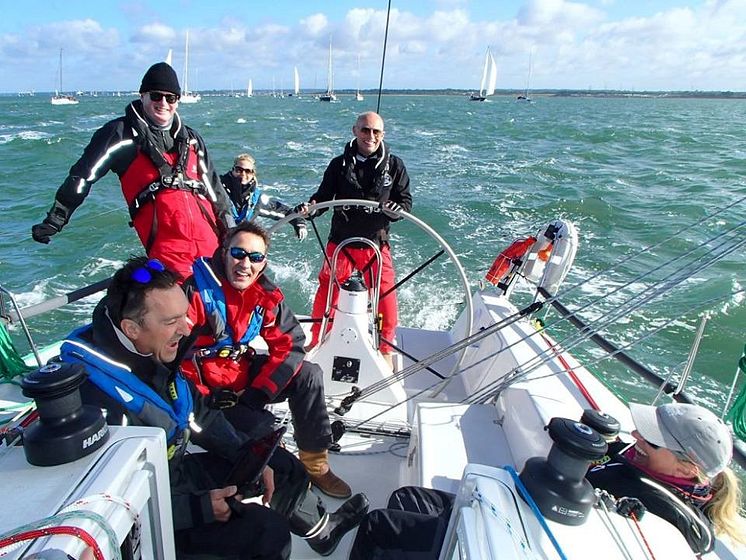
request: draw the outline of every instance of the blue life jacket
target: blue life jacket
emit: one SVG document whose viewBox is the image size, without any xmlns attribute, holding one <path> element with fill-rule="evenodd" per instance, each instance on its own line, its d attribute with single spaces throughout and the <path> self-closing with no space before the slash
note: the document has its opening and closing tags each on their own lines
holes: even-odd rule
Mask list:
<svg viewBox="0 0 746 560">
<path fill-rule="evenodd" d="M 221 357 L 238 357 L 248 349 L 249 342 L 259 335 L 262 327 L 265 311 L 264 307 L 257 305 L 251 314 L 247 328 L 243 336 L 238 341 L 228 321 L 227 316 L 225 296 L 220 281 L 215 275 L 208 260 L 200 256 L 193 265 L 193 275 L 196 287 L 199 292 L 207 317 L 218 314 L 224 326 L 224 331 L 214 333 L 215 343 L 211 346 L 198 349 L 195 353 L 201 357 L 211 357 L 217 355 Z"/>
<path fill-rule="evenodd" d="M 246 204 L 237 215 L 235 218 L 237 224 L 246 221 L 248 222 L 253 220 L 257 205 L 261 197 L 262 191 L 260 187 L 256 186 Z"/>
<path fill-rule="evenodd" d="M 163 428 L 166 433 L 169 460 L 176 452 L 185 448 L 188 441 L 190 421 L 193 417 L 194 402 L 188 383 L 179 369 L 169 387 L 172 402 L 168 402 L 134 374 L 128 366 L 110 359 L 94 348 L 80 336 L 92 326 L 88 325 L 73 331 L 63 343 L 60 349 L 60 357 L 66 363 L 82 363 L 88 372 L 89 380 L 100 390 L 119 403 L 144 425 Z"/>
</svg>

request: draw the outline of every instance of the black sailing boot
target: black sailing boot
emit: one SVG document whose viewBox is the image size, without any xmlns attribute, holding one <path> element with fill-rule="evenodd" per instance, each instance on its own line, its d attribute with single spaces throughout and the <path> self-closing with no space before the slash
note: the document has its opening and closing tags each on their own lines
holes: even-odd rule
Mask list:
<svg viewBox="0 0 746 560">
<path fill-rule="evenodd" d="M 345 534 L 360 523 L 368 511 L 369 501 L 364 494 L 360 493 L 351 497 L 337 510 L 333 513 L 322 513 L 313 524 L 309 523 L 310 519 L 303 510 L 305 508 L 300 508 L 293 513 L 289 519 L 291 531 L 305 539 L 309 546 L 321 556 L 327 556 L 332 554 Z M 324 506 L 319 501 L 320 509 Z"/>
</svg>

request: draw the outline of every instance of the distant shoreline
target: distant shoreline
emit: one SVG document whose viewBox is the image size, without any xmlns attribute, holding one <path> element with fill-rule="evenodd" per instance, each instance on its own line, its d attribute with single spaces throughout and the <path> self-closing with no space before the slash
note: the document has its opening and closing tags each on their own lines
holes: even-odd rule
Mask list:
<svg viewBox="0 0 746 560">
<path fill-rule="evenodd" d="M 553 90 L 534 90 L 527 93 L 530 98 L 565 97 L 600 98 L 670 98 L 679 99 L 694 98 L 717 99 L 746 99 L 746 92 L 719 91 L 636 91 L 614 90 L 573 90 L 565 89 Z M 471 90 L 449 89 L 383 89 L 383 95 L 419 96 L 456 96 L 467 97 L 475 91 Z M 80 92 L 76 95 L 83 97 L 94 96 L 108 97 L 113 96 L 129 97 L 138 94 L 134 93 L 121 93 L 114 91 L 99 91 L 95 92 Z M 51 97 L 52 92 L 27 92 L 10 92 L 0 93 L 0 97 Z M 516 98 L 527 94 L 522 90 L 498 90 L 493 97 L 498 99 L 509 98 Z M 234 96 L 234 92 L 227 90 L 202 90 L 198 93 L 209 96 Z M 336 94 L 343 97 L 354 96 L 357 90 L 337 90 Z M 323 92 L 313 91 L 301 91 L 300 98 L 306 98 L 316 96 Z M 361 90 L 362 95 L 368 97 L 378 96 L 378 90 Z M 253 93 L 258 97 L 270 97 L 272 92 L 260 90 Z"/>
</svg>

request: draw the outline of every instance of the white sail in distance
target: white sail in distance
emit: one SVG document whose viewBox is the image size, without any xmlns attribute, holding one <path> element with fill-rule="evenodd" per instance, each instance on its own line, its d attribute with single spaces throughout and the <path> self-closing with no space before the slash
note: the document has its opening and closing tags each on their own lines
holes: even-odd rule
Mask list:
<svg viewBox="0 0 746 560">
<path fill-rule="evenodd" d="M 186 104 L 195 103 L 201 100 L 201 95 L 197 93 L 192 93 L 189 88 L 189 72 L 188 68 L 189 64 L 189 30 L 186 31 L 185 46 L 185 57 L 182 90 L 182 94 L 180 99 L 181 103 Z"/>
<path fill-rule="evenodd" d="M 480 85 L 480 95 L 486 97 L 494 94 L 497 80 L 497 65 L 488 47 L 486 54 L 481 82 Z"/>
</svg>

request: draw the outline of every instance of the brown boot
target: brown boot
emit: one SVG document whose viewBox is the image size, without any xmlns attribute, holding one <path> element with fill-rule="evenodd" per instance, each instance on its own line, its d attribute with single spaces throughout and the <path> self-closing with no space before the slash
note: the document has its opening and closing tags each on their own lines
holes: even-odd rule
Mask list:
<svg viewBox="0 0 746 560">
<path fill-rule="evenodd" d="M 342 499 L 350 497 L 352 493 L 350 486 L 331 471 L 328 461 L 328 452 L 325 450 L 317 452 L 311 452 L 299 450 L 299 457 L 305 468 L 313 485 L 329 496 Z"/>
</svg>

